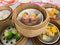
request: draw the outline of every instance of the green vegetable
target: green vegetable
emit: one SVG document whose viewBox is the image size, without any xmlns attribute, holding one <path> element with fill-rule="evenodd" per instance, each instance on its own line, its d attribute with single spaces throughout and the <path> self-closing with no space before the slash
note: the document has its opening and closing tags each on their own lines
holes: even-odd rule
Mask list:
<svg viewBox="0 0 60 45">
<path fill-rule="evenodd" d="M 21 38 L 21 34 L 20 36 L 17 32 L 14 37 L 17 41 L 18 40 Z"/>
<path fill-rule="evenodd" d="M 4 34 L 4 38 L 5 38 L 9 40 L 13 37 L 13 35 L 12 31 L 8 30 L 5 30 Z"/>
<path fill-rule="evenodd" d="M 4 38 L 8 40 L 12 40 L 10 39 L 15 38 L 17 40 L 19 40 L 21 38 L 21 34 L 20 36 L 19 34 L 15 28 L 10 28 L 12 29 L 5 30 L 4 34 Z"/>
<path fill-rule="evenodd" d="M 38 14 L 35 15 L 38 16 Z"/>
<path fill-rule="evenodd" d="M 25 11 L 24 13 L 28 15 L 27 11 L 26 13 Z"/>
</svg>

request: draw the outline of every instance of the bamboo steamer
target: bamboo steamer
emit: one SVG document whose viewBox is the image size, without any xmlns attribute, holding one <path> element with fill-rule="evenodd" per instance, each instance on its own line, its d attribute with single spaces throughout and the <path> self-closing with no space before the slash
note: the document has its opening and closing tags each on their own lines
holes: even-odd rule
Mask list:
<svg viewBox="0 0 60 45">
<path fill-rule="evenodd" d="M 32 38 L 32 41 L 33 41 L 34 45 L 46 45 L 46 44 L 42 43 L 37 37 Z M 58 29 L 60 29 L 60 25 L 54 21 L 52 20 L 49 22 L 55 25 Z M 59 41 L 60 42 L 60 40 L 58 40 L 56 43 L 53 44 L 52 45 L 60 45 Z M 59 31 L 60 31 L 60 30 Z M 47 45 L 48 45 L 48 44 Z M 51 44 L 50 44 L 51 45 Z"/>
<path fill-rule="evenodd" d="M 42 33 L 46 32 L 46 29 L 45 28 L 48 24 L 49 20 L 49 16 L 47 12 L 44 8 L 39 6 L 35 4 L 29 3 L 25 3 L 27 4 L 22 4 L 18 6 L 16 6 L 18 7 L 14 10 L 12 19 L 15 24 L 17 29 L 23 36 L 28 37 L 33 37 L 37 36 Z M 35 25 L 33 26 L 29 26 L 22 23 L 20 22 L 22 21 L 17 20 L 17 17 L 19 13 L 20 12 L 25 9 L 28 9 L 31 8 L 37 9 L 43 13 L 45 18 L 43 22 L 42 23 L 42 24 Z"/>
<path fill-rule="evenodd" d="M 12 8 L 11 8 L 8 6 L 0 6 L 0 10 L 3 11 L 1 10 L 6 10 L 10 11 L 10 15 L 6 18 L 2 20 L 0 20 L 0 24 L 1 24 L 6 21 L 11 19 L 13 11 Z"/>
<path fill-rule="evenodd" d="M 46 8 L 55 8 L 59 11 L 60 11 L 60 7 L 57 6 L 53 4 L 48 3 L 44 3 L 43 7 Z M 58 23 L 60 26 L 60 18 L 53 19 L 55 18 L 49 18 L 52 20 L 57 22 L 55 23 Z"/>
<path fill-rule="evenodd" d="M 3 32 L 4 30 L 5 29 L 9 26 L 14 26 L 14 25 L 10 19 L 10 21 L 6 21 L 6 22 L 0 25 L 0 37 Z M 19 40 L 14 44 L 11 45 L 25 45 L 28 39 L 27 38 L 22 36 L 22 39 Z M 0 45 L 4 45 L 1 43 L 0 41 Z M 1 36 L 0 39 L 1 41 Z"/>
</svg>

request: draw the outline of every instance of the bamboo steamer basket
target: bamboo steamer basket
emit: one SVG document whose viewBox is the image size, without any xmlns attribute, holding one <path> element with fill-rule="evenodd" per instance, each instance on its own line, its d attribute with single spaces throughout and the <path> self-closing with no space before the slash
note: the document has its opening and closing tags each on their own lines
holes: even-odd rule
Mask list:
<svg viewBox="0 0 60 45">
<path fill-rule="evenodd" d="M 16 7 L 16 8 L 13 13 L 12 19 L 15 24 L 17 29 L 23 36 L 28 37 L 33 37 L 37 36 L 42 33 L 46 32 L 45 26 L 46 27 L 48 24 L 49 20 L 49 16 L 47 12 L 44 8 L 39 6 L 35 4 L 29 3 L 25 3 L 27 4 L 22 4 Z M 29 26 L 22 23 L 20 22 L 22 21 L 17 20 L 17 17 L 20 12 L 25 9 L 29 9 L 30 8 L 36 9 L 40 11 L 45 15 L 43 15 L 45 19 L 44 20 L 42 23 L 42 24 L 35 25 L 33 26 Z"/>
<path fill-rule="evenodd" d="M 32 40 L 34 45 L 47 45 L 41 42 L 37 37 L 32 38 Z M 54 21 L 52 20 L 49 22 L 55 25 L 59 30 L 60 31 L 60 25 Z M 52 45 L 60 45 L 59 41 L 60 42 L 60 40 L 59 40 L 53 44 Z M 47 44 L 48 45 L 48 44 Z M 51 45 L 51 44 L 50 45 Z"/>
<path fill-rule="evenodd" d="M 13 11 L 12 8 L 11 8 L 8 6 L 0 6 L 0 11 L 7 10 L 10 12 L 9 16 L 6 18 L 2 20 L 0 20 L 0 24 L 1 24 L 6 21 L 11 19 Z"/>
<path fill-rule="evenodd" d="M 59 11 L 60 11 L 60 7 L 57 6 L 53 4 L 48 3 L 44 3 L 43 7 L 46 8 L 55 8 Z M 53 19 L 55 18 L 50 18 L 51 20 L 56 21 L 56 24 L 57 22 L 60 26 L 60 18 L 56 17 L 58 18 Z"/>
<path fill-rule="evenodd" d="M 1 41 L 1 34 L 3 33 L 4 29 L 5 29 L 9 26 L 14 26 L 14 25 L 11 20 L 10 21 L 6 21 L 6 22 L 0 25 L 0 39 Z M 25 45 L 28 39 L 27 38 L 22 36 L 23 37 L 14 44 L 11 45 Z M 0 45 L 3 45 L 1 42 L 0 43 Z"/>
</svg>

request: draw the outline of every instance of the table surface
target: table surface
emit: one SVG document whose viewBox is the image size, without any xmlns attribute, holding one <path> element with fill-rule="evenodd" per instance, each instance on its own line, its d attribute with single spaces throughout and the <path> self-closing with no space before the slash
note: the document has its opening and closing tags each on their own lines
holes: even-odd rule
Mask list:
<svg viewBox="0 0 60 45">
<path fill-rule="evenodd" d="M 31 39 L 28 39 L 27 43 L 25 44 L 28 45 L 34 45 Z"/>
</svg>

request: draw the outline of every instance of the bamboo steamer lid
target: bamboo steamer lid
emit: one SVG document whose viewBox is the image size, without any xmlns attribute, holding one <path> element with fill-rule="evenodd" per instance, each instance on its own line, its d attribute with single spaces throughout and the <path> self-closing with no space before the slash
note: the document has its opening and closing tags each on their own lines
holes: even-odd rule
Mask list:
<svg viewBox="0 0 60 45">
<path fill-rule="evenodd" d="M 0 11 L 8 10 L 10 13 L 8 17 L 2 20 L 0 20 L 0 24 L 1 24 L 6 21 L 11 19 L 13 11 L 12 8 L 11 8 L 8 6 L 0 6 Z"/>
<path fill-rule="evenodd" d="M 44 8 L 39 6 L 35 4 L 29 3 L 24 3 L 26 4 L 22 4 L 18 6 L 17 7 L 14 11 L 13 14 L 12 19 L 15 24 L 17 29 L 23 36 L 28 37 L 33 37 L 37 36 L 43 32 L 43 33 L 47 31 L 46 30 L 45 28 L 48 24 L 49 20 L 49 16 L 47 12 Z M 29 26 L 22 23 L 18 20 L 17 21 L 17 17 L 19 13 L 20 12 L 25 9 L 28 9 L 31 8 L 37 9 L 43 13 L 45 18 L 45 19 L 42 23 L 42 24 L 35 25 L 33 26 Z"/>
<path fill-rule="evenodd" d="M 6 21 L 6 22 L 0 25 L 0 39 L 1 41 L 1 34 L 3 33 L 4 29 L 5 29 L 9 26 L 14 26 L 14 25 L 11 20 L 10 21 Z M 14 44 L 12 45 L 25 45 L 28 39 L 25 37 L 23 37 Z M 3 45 L 1 42 L 0 43 L 0 45 Z"/>
<path fill-rule="evenodd" d="M 53 4 L 48 3 L 44 3 L 43 7 L 46 8 L 55 8 L 59 11 L 60 11 L 60 7 L 57 6 Z M 53 19 L 55 18 L 50 18 L 51 20 L 59 24 L 60 26 L 60 18 L 57 18 Z"/>
</svg>

